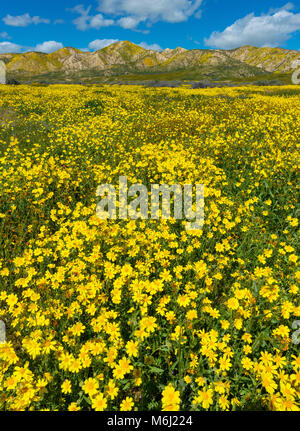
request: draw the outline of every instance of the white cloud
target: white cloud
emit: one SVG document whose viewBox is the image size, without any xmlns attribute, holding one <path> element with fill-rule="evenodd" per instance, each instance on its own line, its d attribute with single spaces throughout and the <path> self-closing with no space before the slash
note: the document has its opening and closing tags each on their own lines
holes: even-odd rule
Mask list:
<svg viewBox="0 0 300 431">
<path fill-rule="evenodd" d="M 74 20 L 73 21 L 73 22 L 78 30 L 84 31 L 92 28 L 95 29 L 99 29 L 102 27 L 106 27 L 110 26 L 114 24 L 114 21 L 110 19 L 105 19 L 102 14 L 98 14 L 93 16 L 89 14 L 91 7 L 92 6 L 90 6 L 85 9 L 83 5 L 78 5 L 71 9 L 69 10 L 71 11 L 79 14 L 80 16 Z"/>
<path fill-rule="evenodd" d="M 51 53 L 62 48 L 63 48 L 63 44 L 59 42 L 53 41 L 46 41 L 40 44 L 37 44 L 33 51 L 35 51 L 47 53 Z"/>
<path fill-rule="evenodd" d="M 59 42 L 53 41 L 46 41 L 40 44 L 38 44 L 34 47 L 26 46 L 24 46 L 9 42 L 5 41 L 6 42 L 0 42 L 0 53 L 14 53 L 29 52 L 34 51 L 46 53 L 51 53 L 59 49 L 63 48 L 63 44 Z"/>
<path fill-rule="evenodd" d="M 253 45 L 261 47 L 267 46 L 274 47 L 281 45 L 290 38 L 293 33 L 300 30 L 300 13 L 296 14 L 289 11 L 292 5 L 289 3 L 276 12 L 272 11 L 265 15 L 260 16 L 256 16 L 252 13 L 238 20 L 222 32 L 213 32 L 209 38 L 204 40 L 206 45 L 212 47 L 224 49 L 233 49 L 245 45 Z"/>
<path fill-rule="evenodd" d="M 289 2 L 288 3 L 283 6 L 284 7 L 278 8 L 270 8 L 269 12 L 267 13 L 269 14 L 273 14 L 279 11 L 284 10 L 291 10 L 295 8 L 293 3 Z"/>
<path fill-rule="evenodd" d="M 148 50 L 162 51 L 162 49 L 159 45 L 155 43 L 153 44 L 149 44 L 145 42 L 141 42 L 140 44 L 137 44 L 141 47 Z"/>
<path fill-rule="evenodd" d="M 22 15 L 17 16 L 7 15 L 2 19 L 5 24 L 10 26 L 21 27 L 25 27 L 31 24 L 38 24 L 42 23 L 49 24 L 51 20 L 47 19 L 41 18 L 38 16 L 34 16 L 32 17 L 27 13 Z"/>
<path fill-rule="evenodd" d="M 95 51 L 103 48 L 119 41 L 118 39 L 97 39 L 89 43 L 88 47 L 90 48 L 88 49 Z"/>
<path fill-rule="evenodd" d="M 119 19 L 117 22 L 118 25 L 125 29 L 134 29 L 140 22 L 146 20 L 142 18 L 133 17 L 127 16 L 129 17 L 124 17 Z"/>
<path fill-rule="evenodd" d="M 90 18 L 89 27 L 91 28 L 98 29 L 102 27 L 106 27 L 110 26 L 114 24 L 114 21 L 110 19 L 104 19 L 103 15 L 102 14 L 98 14 Z"/>
<path fill-rule="evenodd" d="M 63 24 L 64 22 L 64 20 L 62 19 L 58 19 L 54 21 L 55 26 L 57 24 Z"/>
<path fill-rule="evenodd" d="M 203 0 L 127 0 L 98 0 L 98 10 L 103 13 L 118 15 L 123 15 L 127 18 L 131 17 L 139 22 L 147 20 L 151 22 L 164 21 L 172 23 L 186 21 L 191 15 L 199 13 L 199 8 Z"/>
<path fill-rule="evenodd" d="M 81 3 L 68 11 L 79 13 L 80 16 L 73 21 L 77 29 L 84 31 L 92 28 L 96 29 L 113 25 L 118 25 L 125 29 L 135 30 L 140 23 L 144 22 L 148 25 L 158 21 L 163 21 L 171 23 L 176 23 L 185 21 L 192 15 L 199 18 L 201 14 L 200 7 L 204 0 L 112 0 L 98 0 L 98 11 L 102 13 L 95 15 L 90 15 L 91 6 L 85 7 Z M 115 21 L 111 18 L 119 18 Z"/>
<path fill-rule="evenodd" d="M 19 45 L 9 42 L 0 42 L 0 52 L 1 54 L 6 53 L 17 53 L 21 52 L 22 47 Z"/>
<path fill-rule="evenodd" d="M 10 39 L 10 37 L 7 32 L 1 32 L 0 34 L 0 38 L 5 39 Z"/>
</svg>

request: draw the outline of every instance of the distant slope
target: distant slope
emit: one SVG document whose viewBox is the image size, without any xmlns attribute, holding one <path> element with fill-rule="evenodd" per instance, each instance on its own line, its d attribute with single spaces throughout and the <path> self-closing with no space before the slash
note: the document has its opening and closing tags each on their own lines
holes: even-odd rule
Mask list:
<svg viewBox="0 0 300 431">
<path fill-rule="evenodd" d="M 290 72 L 293 68 L 292 63 L 296 60 L 300 60 L 300 52 L 295 50 L 290 50 L 279 48 L 258 48 L 251 46 L 244 46 L 231 51 L 227 51 L 228 55 L 242 62 L 265 70 L 269 72 Z"/>
<path fill-rule="evenodd" d="M 8 75 L 23 81 L 42 77 L 46 79 L 65 81 L 98 76 L 99 79 L 110 77 L 122 76 L 130 74 L 161 74 L 180 77 L 180 79 L 200 79 L 206 77 L 216 80 L 223 80 L 251 78 L 269 73 L 285 73 L 292 70 L 292 62 L 300 57 L 300 52 L 287 50 L 279 48 L 258 48 L 246 46 L 233 50 L 187 50 L 183 48 L 167 49 L 161 52 L 145 49 L 128 41 L 121 41 L 94 52 L 84 52 L 70 47 L 61 49 L 51 54 L 32 52 L 17 54 L 0 54 L 0 59 L 6 63 Z"/>
</svg>

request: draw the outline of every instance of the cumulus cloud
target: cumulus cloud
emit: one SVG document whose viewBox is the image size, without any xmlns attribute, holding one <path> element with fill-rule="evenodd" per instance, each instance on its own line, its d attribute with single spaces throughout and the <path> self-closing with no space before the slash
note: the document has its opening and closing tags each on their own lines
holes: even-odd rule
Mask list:
<svg viewBox="0 0 300 431">
<path fill-rule="evenodd" d="M 33 51 L 47 53 L 51 53 L 59 49 L 63 48 L 63 44 L 59 42 L 53 41 L 46 41 L 42 43 L 38 44 L 34 47 L 30 46 L 24 46 L 10 42 L 6 41 L 4 42 L 0 42 L 0 53 L 21 53 Z"/>
<path fill-rule="evenodd" d="M 138 22 L 145 21 L 153 22 L 162 21 L 173 23 L 185 21 L 195 13 L 198 17 L 199 8 L 202 4 L 202 0 L 122 0 L 98 0 L 98 10 L 103 13 L 117 15 L 121 15 L 125 18 L 132 18 Z"/>
<path fill-rule="evenodd" d="M 80 16 L 73 21 L 77 29 L 83 31 L 90 29 L 99 29 L 102 27 L 106 27 L 110 26 L 114 24 L 114 20 L 110 19 L 105 19 L 102 14 L 93 15 L 89 15 L 90 10 L 91 6 L 86 8 L 82 5 L 78 5 L 73 8 L 69 10 L 79 14 Z"/>
<path fill-rule="evenodd" d="M 73 22 L 78 29 L 83 31 L 92 28 L 98 29 L 102 27 L 106 27 L 112 25 L 118 25 L 125 29 L 134 30 L 140 23 L 145 22 L 148 26 L 155 22 L 162 21 L 172 23 L 176 23 L 185 21 L 192 15 L 199 18 L 201 14 L 200 7 L 203 0 L 112 0 L 98 0 L 98 11 L 102 13 L 95 15 L 90 15 L 91 6 L 85 8 L 84 5 L 80 4 L 69 10 L 78 13 L 80 16 L 76 19 Z M 118 19 L 115 21 L 111 17 Z"/>
<path fill-rule="evenodd" d="M 95 51 L 101 49 L 114 43 L 119 42 L 119 39 L 97 39 L 89 43 L 88 47 L 90 48 L 88 49 Z"/>
<path fill-rule="evenodd" d="M 141 42 L 140 44 L 137 44 L 141 47 L 148 50 L 162 51 L 163 50 L 160 45 L 156 44 L 157 43 L 151 44 L 149 44 L 145 42 Z"/>
<path fill-rule="evenodd" d="M 102 27 L 106 27 L 110 26 L 114 24 L 114 21 L 110 19 L 105 19 L 102 14 L 98 14 L 90 18 L 89 25 L 90 28 L 98 29 Z"/>
<path fill-rule="evenodd" d="M 291 10 L 295 8 L 294 4 L 290 2 L 289 2 L 282 7 L 280 8 L 270 8 L 269 12 L 268 13 L 268 14 L 272 14 L 282 10 Z"/>
<path fill-rule="evenodd" d="M 294 13 L 290 11 L 293 4 L 289 3 L 282 8 L 276 11 L 270 11 L 267 15 L 257 16 L 252 13 L 238 20 L 221 32 L 214 31 L 209 38 L 204 40 L 206 45 L 212 47 L 224 49 L 233 49 L 245 45 L 253 45 L 261 47 L 269 46 L 274 47 L 281 45 L 289 39 L 293 33 L 300 30 L 300 13 Z"/>
<path fill-rule="evenodd" d="M 0 52 L 1 54 L 6 53 L 17 53 L 21 52 L 22 48 L 20 45 L 5 41 L 6 42 L 0 42 Z"/>
<path fill-rule="evenodd" d="M 127 16 L 129 17 L 124 17 L 119 19 L 117 22 L 118 25 L 125 29 L 135 29 L 139 23 L 145 20 L 146 19 L 134 17 Z"/>
<path fill-rule="evenodd" d="M 10 37 L 7 32 L 1 32 L 0 34 L 0 38 L 5 39 L 10 39 Z"/>
<path fill-rule="evenodd" d="M 17 16 L 13 16 L 8 14 L 2 19 L 5 24 L 10 26 L 19 27 L 26 27 L 31 24 L 35 24 L 36 25 L 42 23 L 47 24 L 51 23 L 49 19 L 45 19 L 38 16 L 34 16 L 32 17 L 27 13 L 22 15 Z"/>
<path fill-rule="evenodd" d="M 34 50 L 40 52 L 47 53 L 51 53 L 62 48 L 63 48 L 63 44 L 59 42 L 53 41 L 46 41 L 40 44 L 37 44 Z"/>
</svg>

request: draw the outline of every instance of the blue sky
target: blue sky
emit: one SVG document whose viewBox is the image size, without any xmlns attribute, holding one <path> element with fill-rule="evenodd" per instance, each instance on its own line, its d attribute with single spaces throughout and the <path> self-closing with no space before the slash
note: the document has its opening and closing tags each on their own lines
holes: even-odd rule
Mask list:
<svg viewBox="0 0 300 431">
<path fill-rule="evenodd" d="M 71 46 L 85 50 L 93 51 L 119 40 L 129 40 L 142 46 L 158 50 L 180 46 L 189 49 L 197 49 L 210 48 L 229 49 L 248 44 L 259 46 L 277 46 L 300 50 L 300 0 L 290 2 L 275 0 L 255 0 L 251 1 L 233 0 L 83 0 L 53 0 L 49 3 L 38 0 L 15 0 L 1 5 L 0 28 L 0 53 L 9 52 L 24 52 L 30 50 L 50 52 L 65 46 Z"/>
</svg>

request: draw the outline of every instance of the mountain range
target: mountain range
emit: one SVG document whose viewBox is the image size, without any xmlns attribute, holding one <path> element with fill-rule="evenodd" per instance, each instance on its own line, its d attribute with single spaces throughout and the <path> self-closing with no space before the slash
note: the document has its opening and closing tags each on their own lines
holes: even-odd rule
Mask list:
<svg viewBox="0 0 300 431">
<path fill-rule="evenodd" d="M 217 81 L 225 80 L 230 81 L 253 80 L 265 77 L 269 79 L 287 76 L 293 70 L 296 59 L 300 61 L 300 51 L 277 48 L 259 48 L 252 46 L 244 46 L 233 50 L 185 49 L 179 47 L 175 49 L 166 49 L 160 52 L 143 48 L 128 41 L 120 41 L 94 52 L 86 52 L 70 47 L 66 47 L 49 54 L 34 52 L 0 54 L 0 59 L 6 63 L 8 77 L 17 79 L 21 82 L 31 81 L 68 82 L 81 81 L 92 82 L 108 82 L 116 79 L 129 81 L 153 79 L 161 79 L 198 80 L 207 78 Z"/>
</svg>

